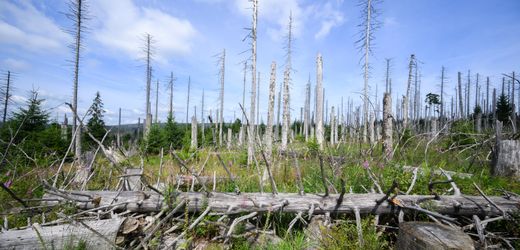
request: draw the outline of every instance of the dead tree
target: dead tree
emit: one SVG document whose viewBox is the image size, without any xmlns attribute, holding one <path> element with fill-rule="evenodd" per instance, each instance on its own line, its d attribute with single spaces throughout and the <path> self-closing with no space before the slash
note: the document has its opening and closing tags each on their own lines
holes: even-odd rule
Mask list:
<svg viewBox="0 0 520 250">
<path fill-rule="evenodd" d="M 168 112 L 169 116 L 168 117 L 172 119 L 173 119 L 173 89 L 174 81 L 176 80 L 173 75 L 173 72 L 171 72 L 170 79 L 168 86 L 169 92 L 169 114 Z"/>
<path fill-rule="evenodd" d="M 152 45 L 153 41 L 151 36 L 150 34 L 146 34 L 144 51 L 146 56 L 146 103 L 144 133 L 144 137 L 147 137 L 151 127 L 151 107 L 150 98 L 152 71 L 151 65 L 152 55 Z"/>
<path fill-rule="evenodd" d="M 413 69 L 416 63 L 415 56 L 413 53 L 410 57 L 408 78 L 406 94 L 403 98 L 403 127 L 404 129 L 408 128 L 409 118 L 409 106 L 410 100 L 409 100 L 411 92 L 411 87 L 413 76 Z"/>
<path fill-rule="evenodd" d="M 321 54 L 318 54 L 316 61 L 317 66 L 317 70 L 316 101 L 316 139 L 319 146 L 322 151 L 324 147 L 324 135 L 323 112 L 323 88 L 322 84 L 323 76 L 323 63 Z"/>
<path fill-rule="evenodd" d="M 253 156 L 255 152 L 255 115 L 256 93 L 256 77 L 257 45 L 256 46 L 257 38 L 257 28 L 258 6 L 258 0 L 252 0 L 253 6 L 253 17 L 251 33 L 252 44 L 252 67 L 251 92 L 252 90 L 251 96 L 250 119 L 249 123 L 248 138 L 248 156 L 247 165 L 249 166 L 253 164 Z"/>
<path fill-rule="evenodd" d="M 198 126 L 196 116 L 194 116 L 196 115 L 192 116 L 191 125 L 191 140 L 190 149 L 195 150 L 193 149 L 197 149 L 198 145 L 197 138 L 197 128 Z"/>
<path fill-rule="evenodd" d="M 330 145 L 333 146 L 336 144 L 335 137 L 336 122 L 335 115 L 334 106 L 331 107 L 330 122 Z"/>
<path fill-rule="evenodd" d="M 158 114 L 159 98 L 159 80 L 157 80 L 156 83 L 156 90 L 155 107 L 155 112 L 154 123 L 157 124 L 158 122 Z"/>
<path fill-rule="evenodd" d="M 189 76 L 188 81 L 187 99 L 186 112 L 186 125 L 188 125 L 189 109 L 190 92 L 191 84 L 191 76 Z"/>
<path fill-rule="evenodd" d="M 463 116 L 464 110 L 462 94 L 462 87 L 461 76 L 461 72 L 458 72 L 458 90 L 459 108 L 459 118 L 462 118 Z"/>
<path fill-rule="evenodd" d="M 304 117 L 304 132 L 303 132 L 305 139 L 305 141 L 308 141 L 309 137 L 310 123 L 310 101 L 311 95 L 310 91 L 311 86 L 310 79 L 310 73 L 309 75 L 308 82 L 306 86 L 305 98 Z"/>
<path fill-rule="evenodd" d="M 287 40 L 286 55 L 286 62 L 284 75 L 283 90 L 283 101 L 282 130 L 281 146 L 280 149 L 284 152 L 287 148 L 288 136 L 290 128 L 290 86 L 292 66 L 291 62 L 292 50 L 292 21 L 293 23 L 292 16 L 292 11 L 289 17 Z"/>
<path fill-rule="evenodd" d="M 283 85 L 280 85 L 280 90 L 278 91 L 277 106 L 277 116 L 276 123 L 274 131 L 274 140 L 277 142 L 280 134 L 280 120 L 281 102 L 281 97 L 282 89 Z"/>
<path fill-rule="evenodd" d="M 266 154 L 267 160 L 271 162 L 272 156 L 273 133 L 274 107 L 275 100 L 276 82 L 276 62 L 273 61 L 271 65 L 271 73 L 269 87 L 269 94 L 268 111 L 267 115 L 266 138 Z"/>
<path fill-rule="evenodd" d="M 204 110 L 204 106 L 205 92 L 203 88 L 202 92 L 201 109 L 201 132 L 202 145 L 204 144 L 205 140 L 205 123 Z"/>
<path fill-rule="evenodd" d="M 73 25 L 73 29 L 68 32 L 74 36 L 74 42 L 71 47 L 72 47 L 74 55 L 73 64 L 74 71 L 73 80 L 73 96 L 72 105 L 74 110 L 78 110 L 78 90 L 80 58 L 80 53 L 82 46 L 83 37 L 83 33 L 86 28 L 85 23 L 88 19 L 88 7 L 85 0 L 71 0 L 69 3 L 69 13 L 65 14 L 67 18 L 72 21 Z M 81 131 L 75 136 L 75 153 L 76 159 L 81 163 L 81 159 L 82 151 L 81 142 L 82 140 Z M 73 124 L 72 131 L 76 131 L 78 117 L 74 114 L 73 120 Z M 82 164 L 77 165 L 81 167 Z"/>
<path fill-rule="evenodd" d="M 9 71 L 7 71 L 6 82 L 6 84 L 3 92 L 5 92 L 4 99 L 4 104 L 3 115 L 2 124 L 5 124 L 7 115 L 7 111 L 9 102 L 11 98 L 10 87 L 11 89 L 11 72 Z"/>
<path fill-rule="evenodd" d="M 225 73 L 225 61 L 226 51 L 224 48 L 220 57 L 220 68 L 219 72 L 220 80 L 220 99 L 219 97 L 220 103 L 220 108 L 219 133 L 219 145 L 222 146 L 223 140 L 223 121 L 224 101 L 224 93 Z"/>
<path fill-rule="evenodd" d="M 383 143 L 382 147 L 384 156 L 385 156 L 385 160 L 391 160 L 393 151 L 393 130 L 392 125 L 393 127 L 392 121 L 393 117 L 392 112 L 392 102 L 390 93 L 386 92 L 383 99 L 383 128 L 382 139 Z"/>
<path fill-rule="evenodd" d="M 369 57 L 372 47 L 372 41 L 374 37 L 373 33 L 378 26 L 378 24 L 374 17 L 377 15 L 376 10 L 374 7 L 375 0 L 367 0 L 362 3 L 362 15 L 363 23 L 360 25 L 363 29 L 361 33 L 361 37 L 358 42 L 364 53 L 363 56 L 364 61 L 363 70 L 364 81 L 363 96 L 363 116 L 364 122 L 363 135 L 363 139 L 366 143 L 369 121 Z M 373 141 L 370 142 L 372 145 Z"/>
<path fill-rule="evenodd" d="M 465 97 L 466 111 L 465 109 L 466 114 L 466 118 L 469 118 L 470 116 L 470 87 L 471 79 L 470 70 L 468 70 L 467 81 L 465 92 Z"/>
<path fill-rule="evenodd" d="M 441 125 L 442 127 L 442 123 L 444 120 L 444 115 L 445 117 L 444 111 L 445 107 L 444 102 L 444 92 L 445 74 L 445 70 L 444 66 L 442 66 L 441 71 L 441 86 L 440 101 L 441 105 L 440 110 L 440 117 Z"/>
</svg>

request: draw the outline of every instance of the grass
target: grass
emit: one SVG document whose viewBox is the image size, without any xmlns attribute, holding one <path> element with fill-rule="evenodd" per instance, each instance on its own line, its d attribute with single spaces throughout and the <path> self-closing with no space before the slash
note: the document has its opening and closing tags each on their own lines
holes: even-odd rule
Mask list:
<svg viewBox="0 0 520 250">
<path fill-rule="evenodd" d="M 328 147 L 321 154 L 326 160 L 329 156 L 343 157 L 343 163 L 333 167 L 327 159 L 324 165 L 325 174 L 339 191 L 342 178 L 346 184 L 346 189 L 356 193 L 365 193 L 372 188 L 374 182 L 367 176 L 366 164 L 374 174 L 382 189 L 386 190 L 394 180 L 398 182 L 400 191 L 407 191 L 412 179 L 412 172 L 402 172 L 401 166 L 421 167 L 424 173 L 418 176 L 417 181 L 411 194 L 429 194 L 428 183 L 432 180 L 446 180 L 445 176 L 432 176 L 432 171 L 440 168 L 451 171 L 473 174 L 471 178 L 462 179 L 454 175 L 453 179 L 464 195 L 479 195 L 472 183 L 476 183 L 487 195 L 501 195 L 501 189 L 520 194 L 520 182 L 507 177 L 496 177 L 491 175 L 489 163 L 489 143 L 478 146 L 463 145 L 453 148 L 454 142 L 461 141 L 465 143 L 472 140 L 465 137 L 444 137 L 428 145 L 429 137 L 417 136 L 401 143 L 393 159 L 387 162 L 383 161 L 380 146 L 372 150 L 367 146 L 354 143 L 340 145 L 333 148 Z M 231 150 L 220 150 L 219 154 L 232 173 L 236 178 L 236 182 L 242 192 L 260 192 L 258 173 L 263 173 L 265 165 L 258 153 L 259 165 L 247 166 L 247 154 L 246 150 L 233 149 Z M 298 162 L 301 169 L 305 193 L 324 193 L 315 143 L 298 142 L 291 144 L 291 149 L 299 153 Z M 325 249 L 358 249 L 356 225 L 349 216 L 338 217 L 341 222 L 333 227 L 328 238 L 320 243 Z M 298 193 L 296 169 L 294 159 L 274 152 L 271 169 L 279 192 Z M 228 176 L 212 149 L 202 149 L 196 152 L 183 151 L 178 153 L 179 157 L 185 160 L 188 167 L 198 172 L 206 161 L 202 175 L 224 177 Z M 12 190 L 22 198 L 38 197 L 43 194 L 42 188 L 37 185 L 40 176 L 52 176 L 54 168 L 41 168 L 13 183 Z M 96 163 L 95 173 L 88 185 L 89 190 L 100 190 L 106 188 L 115 188 L 120 172 L 100 156 Z M 364 249 L 383 249 L 391 247 L 396 233 L 386 233 L 380 237 L 371 224 L 372 218 L 368 217 L 363 219 L 363 229 L 365 242 Z M 276 245 L 268 244 L 260 247 L 264 249 L 301 249 L 306 245 L 302 226 L 298 223 L 292 234 Z M 165 155 L 160 179 L 162 183 L 174 184 L 176 174 L 187 174 L 171 155 Z M 267 223 L 269 228 L 274 228 L 279 236 L 284 236 L 287 226 L 293 217 L 288 215 L 272 214 L 268 220 L 264 215 L 260 224 Z M 155 184 L 159 175 L 160 156 L 151 154 L 144 159 L 144 172 L 148 183 Z M 27 216 L 31 216 L 33 222 L 41 222 L 41 216 L 20 213 L 8 215 L 9 227 L 26 226 Z M 209 226 L 201 226 L 190 234 L 199 238 L 208 238 L 217 234 L 216 229 Z M 18 205 L 4 192 L 0 192 L 0 209 L 5 212 L 10 208 Z M 218 192 L 234 192 L 234 185 L 228 179 L 216 186 Z M 504 222 L 490 224 L 490 228 L 497 226 L 519 235 L 519 229 Z M 435 186 L 435 191 L 440 194 L 450 194 L 450 184 Z M 250 249 L 245 240 L 234 240 L 233 249 Z M 142 160 L 136 156 L 128 160 L 128 165 L 138 167 Z M 271 192 L 269 181 L 265 181 L 263 192 Z M 188 191 L 190 186 L 181 186 L 182 191 Z M 386 222 L 393 223 L 395 218 L 386 218 Z M 47 221 L 53 217 L 52 212 L 47 214 Z M 19 172 L 33 170 L 28 166 Z M 472 141 L 485 141 L 485 137 Z M 70 166 L 66 165 L 64 170 L 68 171 Z M 5 176 L 0 181 L 6 182 Z M 209 217 L 204 220 L 215 220 Z"/>
</svg>

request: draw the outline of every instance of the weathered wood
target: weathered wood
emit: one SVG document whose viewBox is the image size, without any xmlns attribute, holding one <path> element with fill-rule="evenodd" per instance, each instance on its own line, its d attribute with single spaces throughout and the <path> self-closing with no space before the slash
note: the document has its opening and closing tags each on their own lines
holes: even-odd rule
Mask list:
<svg viewBox="0 0 520 250">
<path fill-rule="evenodd" d="M 115 244 L 116 236 L 125 218 L 106 219 L 105 220 L 89 221 L 82 222 L 90 228 L 90 229 L 78 222 L 54 226 L 41 227 L 37 225 L 23 230 L 16 230 L 4 231 L 0 233 L 0 249 L 73 249 L 83 241 L 86 245 L 86 249 L 94 249 L 98 250 L 114 248 L 104 239 L 91 230 L 93 229 Z"/>
<path fill-rule="evenodd" d="M 462 249 L 466 250 L 475 249 L 472 239 L 461 231 L 457 229 L 434 223 L 426 222 L 406 222 L 399 225 L 399 232 L 396 249 L 406 250 L 429 249 Z"/>
<path fill-rule="evenodd" d="M 452 177 L 455 177 L 463 179 L 470 178 L 472 178 L 474 174 L 456 172 L 452 171 L 443 170 L 444 171 L 439 170 L 431 170 L 432 173 L 436 175 L 442 175 L 444 174 L 443 171 L 447 174 L 448 174 Z M 403 171 L 408 172 L 412 172 L 417 168 L 410 166 L 403 166 L 402 169 Z M 418 174 L 422 174 L 421 175 L 425 174 L 425 170 L 421 168 L 418 168 Z"/>
<path fill-rule="evenodd" d="M 520 140 L 500 140 L 495 147 L 495 151 L 493 163 L 493 174 L 499 176 L 503 176 L 512 177 L 520 179 Z"/>
<path fill-rule="evenodd" d="M 331 194 L 326 197 L 320 194 L 307 194 L 303 196 L 296 193 L 281 193 L 275 196 L 267 193 L 244 193 L 240 194 L 230 193 L 210 193 L 210 197 L 206 197 L 205 193 L 181 192 L 176 195 L 177 200 L 184 198 L 189 200 L 187 208 L 191 212 L 196 212 L 207 206 L 211 206 L 213 212 L 224 213 L 238 213 L 271 210 L 275 207 L 283 207 L 283 211 L 289 213 L 307 212 L 313 205 L 315 214 L 333 213 L 353 214 L 356 206 L 362 214 L 369 214 L 373 211 L 377 214 L 386 214 L 395 212 L 395 208 L 385 200 L 375 209 L 378 200 L 384 199 L 384 194 L 369 193 L 365 194 L 344 194 L 342 202 L 338 202 L 339 195 Z M 75 200 L 78 207 L 82 209 L 90 209 L 96 207 L 117 204 L 115 210 L 129 210 L 135 212 L 157 212 L 167 205 L 163 197 L 152 191 L 78 191 L 66 196 Z M 399 195 L 395 198 L 404 206 L 422 205 L 429 210 L 442 214 L 470 216 L 475 214 L 482 215 L 499 216 L 503 213 L 491 205 L 481 196 L 440 196 L 438 200 L 434 200 L 434 195 Z M 489 196 L 491 200 L 507 213 L 519 210 L 519 199 L 513 198 L 507 199 L 495 196 Z M 64 198 L 48 193 L 43 196 L 45 205 L 53 205 Z"/>
<path fill-rule="evenodd" d="M 142 185 L 141 178 L 143 174 L 143 169 L 139 168 L 125 168 L 125 173 L 122 178 L 123 178 L 123 186 L 124 190 L 129 191 L 138 191 L 142 189 Z"/>
</svg>

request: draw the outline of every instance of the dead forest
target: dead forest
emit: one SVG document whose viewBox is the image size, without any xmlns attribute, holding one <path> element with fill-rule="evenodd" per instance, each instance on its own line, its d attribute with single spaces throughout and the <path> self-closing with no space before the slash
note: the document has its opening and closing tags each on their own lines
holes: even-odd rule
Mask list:
<svg viewBox="0 0 520 250">
<path fill-rule="evenodd" d="M 217 53 L 218 109 L 207 111 L 204 92 L 200 103 L 190 103 L 191 78 L 182 83 L 171 71 L 166 90 L 160 90 L 159 81 L 154 78 L 154 57 L 161 52 L 154 47 L 155 36 L 143 33 L 142 55 L 144 66 L 142 84 L 146 93 L 145 117 L 136 117 L 138 124 L 121 124 L 121 107 L 118 125 L 106 125 L 103 120 L 103 105 L 99 91 L 87 113 L 78 112 L 78 95 L 83 51 L 87 27 L 93 13 L 89 13 L 88 0 L 72 0 L 66 14 L 74 40 L 71 46 L 72 100 L 64 105 L 73 115 L 58 123 L 51 122 L 36 91 L 32 91 L 26 105 L 16 110 L 10 106 L 10 89 L 17 84 L 10 70 L 6 70 L 2 85 L 3 118 L 0 130 L 0 249 L 488 249 L 520 249 L 520 104 L 520 79 L 512 69 L 502 69 L 500 82 L 467 69 L 455 72 L 439 64 L 439 91 L 428 93 L 421 92 L 421 56 L 410 53 L 406 72 L 391 71 L 392 59 L 387 59 L 383 93 L 373 93 L 376 83 L 370 73 L 374 35 L 378 30 L 377 19 L 378 1 L 367 0 L 358 6 L 361 12 L 359 45 L 361 58 L 362 92 L 354 94 L 346 93 L 339 103 L 329 102 L 324 75 L 324 57 L 318 52 L 315 58 L 315 72 L 310 72 L 308 82 L 303 84 L 292 81 L 295 74 L 308 74 L 294 69 L 293 16 L 287 16 L 286 38 L 284 42 L 285 58 L 271 63 L 268 78 L 261 81 L 257 66 L 258 15 L 262 10 L 262 0 L 250 0 L 251 21 L 246 30 L 244 61 L 240 63 L 243 75 L 242 100 L 226 101 L 239 111 L 232 121 L 225 112 L 227 66 L 236 63 L 227 61 L 226 48 Z M 187 95 L 186 117 L 174 117 L 175 97 Z M 405 93 L 398 93 L 392 89 L 392 74 L 407 75 Z M 168 116 L 163 123 L 159 114 L 159 94 L 168 97 Z M 304 103 L 295 103 L 292 88 L 296 84 L 305 85 Z M 188 85 L 187 93 L 176 91 L 176 84 Z M 267 109 L 266 118 L 260 115 L 260 107 Z M 268 99 L 260 99 L 260 92 L 268 93 Z"/>
</svg>

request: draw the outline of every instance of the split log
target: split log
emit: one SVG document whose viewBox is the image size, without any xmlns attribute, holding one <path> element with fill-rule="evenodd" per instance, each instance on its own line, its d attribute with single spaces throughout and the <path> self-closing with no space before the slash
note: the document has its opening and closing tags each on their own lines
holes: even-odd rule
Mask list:
<svg viewBox="0 0 520 250">
<path fill-rule="evenodd" d="M 460 230 L 451 227 L 429 222 L 407 222 L 399 224 L 399 232 L 396 249 L 408 250 L 423 249 L 454 249 L 471 250 L 475 249 L 472 239 Z"/>
<path fill-rule="evenodd" d="M 22 230 L 16 230 L 4 231 L 0 233 L 0 249 L 75 249 L 80 243 L 84 243 L 87 249 L 95 249 L 99 250 L 106 249 L 112 249 L 116 241 L 117 234 L 123 222 L 124 218 L 117 218 L 113 219 L 92 221 L 86 221 L 81 223 L 75 222 L 68 224 L 53 226 L 42 227 L 36 224 L 33 227 Z M 104 236 L 107 239 L 104 239 L 95 232 Z M 111 245 L 107 240 L 112 241 Z"/>
<path fill-rule="evenodd" d="M 212 206 L 212 212 L 233 214 L 257 211 L 265 211 L 281 209 L 288 213 L 308 212 L 312 206 L 315 214 L 335 213 L 340 214 L 353 214 L 356 206 L 361 214 L 389 214 L 395 212 L 395 208 L 385 198 L 385 194 L 368 193 L 364 194 L 344 194 L 342 202 L 338 202 L 339 195 L 331 194 L 327 197 L 317 194 L 307 194 L 303 196 L 296 193 L 282 193 L 275 195 L 264 193 L 244 193 L 240 194 L 230 193 L 210 193 L 209 198 L 204 193 L 182 192 L 175 194 L 176 200 L 184 199 L 188 200 L 187 210 L 191 212 L 199 212 L 208 206 Z M 81 209 L 90 209 L 100 206 L 114 205 L 114 210 L 129 210 L 133 212 L 157 212 L 167 205 L 165 200 L 155 192 L 147 191 L 124 191 L 120 192 L 112 191 L 79 191 L 62 197 L 47 193 L 43 196 L 45 205 L 55 205 L 59 200 L 64 201 L 66 196 Z M 405 207 L 422 206 L 436 213 L 458 216 L 486 215 L 493 216 L 499 216 L 503 213 L 493 206 L 489 206 L 489 202 L 482 196 L 439 196 L 439 200 L 435 200 L 433 195 L 398 195 L 393 201 Z M 518 211 L 520 204 L 520 199 L 513 197 L 509 199 L 490 195 L 490 200 L 507 213 Z"/>
</svg>

